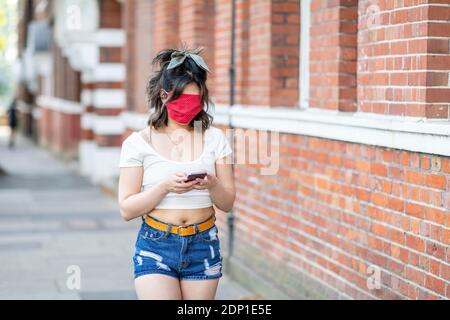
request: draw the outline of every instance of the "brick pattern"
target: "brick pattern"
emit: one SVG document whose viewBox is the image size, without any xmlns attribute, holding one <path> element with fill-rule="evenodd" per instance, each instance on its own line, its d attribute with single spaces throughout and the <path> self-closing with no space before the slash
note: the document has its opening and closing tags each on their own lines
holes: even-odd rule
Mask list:
<svg viewBox="0 0 450 320">
<path fill-rule="evenodd" d="M 53 61 L 54 75 L 54 89 L 53 87 L 54 96 L 62 99 L 76 102 L 80 102 L 81 86 L 81 74 L 77 71 L 72 69 L 68 60 L 68 58 L 63 56 L 62 51 L 55 43 L 52 47 L 54 57 Z"/>
<path fill-rule="evenodd" d="M 236 103 L 269 106 L 298 106 L 298 95 L 299 37 L 300 29 L 299 20 L 300 10 L 298 1 L 282 1 L 274 0 L 250 1 L 236 1 L 236 27 L 235 31 L 236 43 L 235 61 L 236 87 Z M 229 103 L 229 93 L 230 89 L 229 76 L 231 30 L 231 3 L 216 1 L 215 58 L 214 67 L 214 95 L 217 103 Z"/>
<path fill-rule="evenodd" d="M 302 136 L 284 134 L 280 140 L 280 170 L 277 176 L 261 176 L 256 165 L 236 165 L 237 200 L 236 205 L 236 245 L 250 246 L 267 259 L 274 259 L 284 263 L 297 272 L 306 273 L 325 288 L 339 290 L 349 298 L 370 299 L 374 298 L 393 299 L 412 298 L 427 299 L 450 298 L 450 162 L 448 158 L 431 155 Z M 367 286 L 368 269 L 371 265 L 381 268 L 381 289 L 369 290 Z M 221 228 L 226 232 L 226 218 L 220 219 Z M 246 256 L 234 257 L 251 265 Z M 246 146 L 237 140 L 237 152 Z M 266 278 L 272 277 L 269 269 Z"/>
<path fill-rule="evenodd" d="M 282 0 L 277 0 L 271 2 L 271 10 L 269 11 L 271 18 L 270 42 L 269 43 L 271 51 L 269 58 L 270 68 L 270 106 L 294 106 L 298 107 L 299 97 L 299 63 L 300 17 L 300 5 L 299 1 L 292 0 L 288 1 Z"/>
<path fill-rule="evenodd" d="M 48 108 L 48 106 L 40 106 L 42 115 L 37 125 L 39 140 L 39 144 L 44 147 L 67 158 L 76 158 L 78 151 L 78 147 L 81 136 L 80 119 L 80 114 L 69 114 L 58 112 Z"/>
<path fill-rule="evenodd" d="M 348 111 L 356 111 L 356 49 L 357 43 L 356 39 L 357 29 L 357 1 L 343 0 L 339 1 L 327 0 L 329 1 L 313 0 L 311 4 L 310 57 L 310 107 Z"/>
<path fill-rule="evenodd" d="M 122 135 L 105 135 L 97 134 L 99 135 L 95 135 L 95 141 L 97 146 L 101 147 L 120 146 L 122 143 Z"/>
<path fill-rule="evenodd" d="M 123 49 L 119 47 L 101 47 L 100 50 L 100 63 L 121 63 L 123 62 L 123 58 L 122 53 Z"/>
<path fill-rule="evenodd" d="M 212 85 L 212 93 L 216 103 L 229 103 L 230 80 L 229 77 L 230 55 L 231 31 L 230 32 L 231 24 L 231 1 L 225 1 L 215 0 L 215 7 L 214 42 L 214 56 Z M 236 1 L 237 3 L 241 3 L 243 1 Z"/>
<path fill-rule="evenodd" d="M 71 159 L 76 158 L 78 151 L 78 145 L 81 137 L 80 118 L 80 114 L 70 114 L 49 109 L 49 106 L 43 105 L 39 106 L 42 116 L 37 124 L 39 143 L 41 145 L 47 147 L 54 152 Z M 60 48 L 54 43 L 52 47 L 53 59 L 54 78 L 52 91 L 54 96 L 63 100 L 75 102 L 79 102 L 81 97 L 81 74 L 71 67 L 67 57 L 64 57 Z M 42 87 L 38 92 L 38 95 L 43 94 Z"/>
<path fill-rule="evenodd" d="M 250 25 L 249 21 L 250 13 L 250 6 L 249 1 L 236 1 L 236 10 L 235 49 L 235 102 L 242 104 L 250 104 L 251 95 L 248 89 L 250 87 L 249 72 L 251 59 L 250 54 L 249 35 L 250 37 Z M 228 99 L 224 101 L 228 101 Z"/>
<path fill-rule="evenodd" d="M 287 106 L 298 104 L 298 74 L 298 57 L 299 51 L 298 40 L 300 31 L 298 22 L 299 12 L 299 3 L 295 1 L 280 1 L 267 0 L 263 1 L 250 1 L 249 24 L 249 53 L 248 80 L 251 85 L 241 89 L 249 92 L 248 104 L 257 105 L 276 106 L 280 105 Z M 297 62 L 292 60 L 297 58 Z"/>
<path fill-rule="evenodd" d="M 122 28 L 121 3 L 119 1 L 115 0 L 99 0 L 100 23 L 100 28 Z"/>
<path fill-rule="evenodd" d="M 202 55 L 207 63 L 211 60 L 214 52 L 214 34 L 211 30 L 211 28 L 214 24 L 214 0 L 181 0 L 179 6 L 179 23 L 178 27 L 179 31 L 179 37 L 193 47 L 204 46 L 205 50 Z"/>
<path fill-rule="evenodd" d="M 135 24 L 136 16 L 136 12 L 135 4 L 139 2 L 132 0 L 126 0 L 123 6 L 122 23 L 124 27 L 126 34 L 126 42 L 125 47 L 123 51 L 123 56 L 126 67 L 126 75 L 125 88 L 127 95 L 126 99 L 127 103 L 126 110 L 135 110 L 135 98 L 134 89 L 136 85 L 134 80 L 135 76 L 138 72 L 136 72 L 136 62 L 135 55 L 138 50 L 135 50 L 136 40 L 136 31 Z"/>
<path fill-rule="evenodd" d="M 449 55 L 450 6 L 447 1 L 430 1 L 414 0 L 398 2 L 390 1 L 378 1 L 375 6 L 371 0 L 359 1 L 358 74 L 358 109 L 362 111 L 396 115 L 417 116 L 432 118 L 448 118 L 450 98 L 449 77 L 450 53 Z"/>
<path fill-rule="evenodd" d="M 134 98 L 132 109 L 141 112 L 147 112 L 148 109 L 145 89 L 151 72 L 151 61 L 153 54 L 152 48 L 153 38 L 152 32 L 153 28 L 153 1 L 137 1 L 134 5 L 134 23 L 133 28 L 137 41 L 133 42 L 134 50 L 129 51 L 129 58 L 133 60 L 131 68 L 136 68 L 140 72 L 131 72 L 128 77 L 132 82 L 132 86 L 129 91 Z M 141 40 L 145 38 L 145 42 Z"/>
<path fill-rule="evenodd" d="M 153 46 L 154 52 L 157 52 L 168 47 L 172 47 L 178 44 L 180 39 L 179 36 L 178 22 L 179 20 L 179 9 L 180 1 L 174 0 L 154 0 L 153 8 L 155 12 L 153 20 L 154 27 L 152 37 L 153 35 Z"/>
</svg>

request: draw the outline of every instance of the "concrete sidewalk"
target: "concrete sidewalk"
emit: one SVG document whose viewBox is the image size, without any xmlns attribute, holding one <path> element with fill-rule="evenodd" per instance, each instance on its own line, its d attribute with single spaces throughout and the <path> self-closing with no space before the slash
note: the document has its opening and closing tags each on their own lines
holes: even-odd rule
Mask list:
<svg viewBox="0 0 450 320">
<path fill-rule="evenodd" d="M 75 164 L 66 164 L 55 158 L 46 151 L 35 147 L 32 142 L 19 135 L 15 149 L 9 150 L 7 146 L 8 129 L 0 126 L 0 165 L 8 174 L 0 178 L 0 299 L 135 299 L 131 257 L 133 253 L 136 234 L 140 223 L 137 219 L 126 224 L 122 221 L 119 214 L 116 199 L 102 192 L 87 179 L 78 175 Z M 216 299 L 244 299 L 251 294 L 225 276 L 220 281 Z M 81 289 L 70 290 L 67 285 L 76 270 L 80 271 Z"/>
</svg>

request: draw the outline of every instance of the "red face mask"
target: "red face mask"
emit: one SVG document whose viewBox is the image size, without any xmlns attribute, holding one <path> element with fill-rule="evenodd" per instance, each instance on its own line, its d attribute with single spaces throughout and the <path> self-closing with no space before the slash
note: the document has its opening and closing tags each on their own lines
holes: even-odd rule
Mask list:
<svg viewBox="0 0 450 320">
<path fill-rule="evenodd" d="M 201 99 L 199 94 L 186 94 L 182 93 L 177 99 L 171 101 L 166 104 L 166 109 L 167 107 L 169 117 L 175 121 L 182 124 L 189 124 L 202 109 Z"/>
</svg>

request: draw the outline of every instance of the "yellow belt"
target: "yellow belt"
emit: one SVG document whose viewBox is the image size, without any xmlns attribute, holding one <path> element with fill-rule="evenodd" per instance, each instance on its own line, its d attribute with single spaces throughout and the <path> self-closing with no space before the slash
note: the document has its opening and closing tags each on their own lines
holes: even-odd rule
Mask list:
<svg viewBox="0 0 450 320">
<path fill-rule="evenodd" d="M 195 227 L 194 225 L 182 226 L 172 225 L 169 232 L 183 236 L 187 236 L 196 234 Z M 168 227 L 168 224 L 158 221 L 149 216 L 145 217 L 145 222 L 152 227 L 162 231 L 166 231 Z M 209 219 L 201 223 L 197 224 L 198 228 L 198 232 L 204 231 L 214 226 L 216 218 L 213 214 Z"/>
</svg>

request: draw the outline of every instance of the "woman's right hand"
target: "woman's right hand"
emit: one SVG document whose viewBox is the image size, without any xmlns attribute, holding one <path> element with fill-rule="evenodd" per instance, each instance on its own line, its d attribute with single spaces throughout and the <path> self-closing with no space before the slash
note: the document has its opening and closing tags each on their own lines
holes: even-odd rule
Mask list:
<svg viewBox="0 0 450 320">
<path fill-rule="evenodd" d="M 180 194 L 188 192 L 194 189 L 193 186 L 199 182 L 195 180 L 194 180 L 190 182 L 184 182 L 187 178 L 186 174 L 182 172 L 178 172 L 163 181 L 162 180 L 162 184 L 167 193 L 171 192 Z"/>
</svg>

